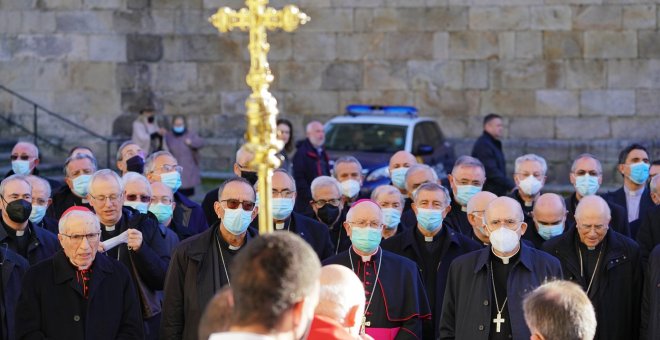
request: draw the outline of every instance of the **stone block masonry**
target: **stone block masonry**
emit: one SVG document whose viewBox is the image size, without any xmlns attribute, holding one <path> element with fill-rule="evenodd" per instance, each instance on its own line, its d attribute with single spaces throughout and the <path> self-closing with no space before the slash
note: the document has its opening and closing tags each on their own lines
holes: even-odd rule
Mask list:
<svg viewBox="0 0 660 340">
<path fill-rule="evenodd" d="M 481 117 L 490 111 L 505 115 L 507 144 L 513 153 L 533 150 L 549 158 L 551 169 L 564 172 L 577 150 L 594 150 L 611 168 L 617 149 L 631 141 L 657 142 L 660 111 L 660 7 L 657 1 L 525 0 L 272 0 L 271 5 L 278 8 L 290 2 L 299 5 L 313 20 L 294 33 L 270 33 L 270 65 L 276 78 L 272 86 L 282 116 L 294 121 L 294 135 L 301 139 L 304 125 L 312 119 L 325 119 L 342 113 L 343 107 L 350 103 L 414 105 L 439 122 L 445 135 L 461 144 L 460 151 L 481 133 Z M 151 100 L 164 115 L 187 114 L 190 126 L 212 141 L 214 148 L 203 153 L 205 168 L 226 168 L 244 131 L 244 101 L 249 92 L 244 80 L 248 68 L 247 33 L 218 34 L 206 20 L 219 6 L 244 7 L 243 0 L 0 0 L 0 83 L 93 128 L 104 136 L 123 132 L 112 127 L 115 120 L 134 116 L 141 103 Z M 1 114 L 19 114 L 26 109 L 13 101 L 2 100 Z M 550 176 L 553 182 L 567 183 L 567 176 Z"/>
</svg>

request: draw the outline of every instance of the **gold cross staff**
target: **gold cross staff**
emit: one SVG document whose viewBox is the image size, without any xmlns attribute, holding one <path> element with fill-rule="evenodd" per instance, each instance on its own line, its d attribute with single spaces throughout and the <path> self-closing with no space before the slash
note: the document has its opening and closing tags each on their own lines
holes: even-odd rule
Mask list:
<svg viewBox="0 0 660 340">
<path fill-rule="evenodd" d="M 294 31 L 298 26 L 307 23 L 310 18 L 304 13 L 300 12 L 296 6 L 288 5 L 279 11 L 266 6 L 270 0 L 246 0 L 247 7 L 236 11 L 226 7 L 221 8 L 208 20 L 221 32 L 227 32 L 235 28 L 249 32 L 250 69 L 245 81 L 253 91 L 246 101 L 247 117 L 246 146 L 255 156 L 250 166 L 257 169 L 258 175 L 259 215 L 259 233 L 268 233 L 273 231 L 272 206 L 271 195 L 272 185 L 271 181 L 273 170 L 279 166 L 281 161 L 276 155 L 284 144 L 276 138 L 276 119 L 278 112 L 276 100 L 268 90 L 273 78 L 267 59 L 267 55 L 270 48 L 268 43 L 266 30 L 282 29 L 288 32 Z"/>
</svg>

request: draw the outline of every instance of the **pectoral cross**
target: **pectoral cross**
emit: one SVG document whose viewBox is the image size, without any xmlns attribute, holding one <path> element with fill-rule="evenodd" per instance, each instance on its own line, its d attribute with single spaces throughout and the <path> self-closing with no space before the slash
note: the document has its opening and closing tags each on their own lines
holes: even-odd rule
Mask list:
<svg viewBox="0 0 660 340">
<path fill-rule="evenodd" d="M 236 11 L 226 7 L 221 8 L 208 20 L 221 32 L 227 32 L 235 28 L 249 32 L 250 69 L 245 81 L 253 91 L 246 102 L 248 124 L 245 136 L 247 149 L 254 154 L 254 158 L 250 165 L 258 171 L 259 217 L 259 226 L 260 234 L 268 233 L 273 231 L 272 220 L 272 205 L 271 198 L 273 169 L 277 168 L 281 161 L 276 155 L 283 145 L 276 137 L 276 119 L 278 112 L 276 100 L 268 90 L 273 78 L 267 59 L 267 54 L 270 48 L 267 39 L 267 30 L 282 29 L 287 32 L 292 32 L 299 26 L 309 21 L 309 17 L 295 6 L 291 5 L 285 6 L 283 10 L 277 10 L 266 6 L 270 0 L 246 0 L 247 7 Z"/>
<path fill-rule="evenodd" d="M 370 326 L 370 322 L 367 322 L 366 320 L 366 316 L 363 316 L 361 325 L 360 334 L 365 334 L 366 328 L 366 326 Z"/>
<path fill-rule="evenodd" d="M 497 324 L 496 325 L 496 332 L 499 333 L 500 333 L 501 329 L 501 324 L 505 322 L 505 321 L 504 317 L 503 319 L 501 313 L 497 313 L 497 316 L 494 320 L 493 318 L 493 323 Z"/>
</svg>

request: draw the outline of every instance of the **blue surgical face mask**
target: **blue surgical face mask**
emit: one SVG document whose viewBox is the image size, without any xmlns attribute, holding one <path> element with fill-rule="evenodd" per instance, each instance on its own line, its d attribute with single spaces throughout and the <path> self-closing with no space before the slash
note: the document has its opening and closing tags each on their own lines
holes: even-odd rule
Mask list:
<svg viewBox="0 0 660 340">
<path fill-rule="evenodd" d="M 73 179 L 73 190 L 77 195 L 81 197 L 85 197 L 88 193 L 88 186 L 92 176 L 90 175 L 83 174 Z"/>
<path fill-rule="evenodd" d="M 172 128 L 173 132 L 180 134 L 184 132 L 185 130 L 185 126 L 175 126 Z"/>
<path fill-rule="evenodd" d="M 15 160 L 11 162 L 12 169 L 15 174 L 24 175 L 28 175 L 30 172 L 30 162 L 27 160 Z"/>
<path fill-rule="evenodd" d="M 539 235 L 545 240 L 548 240 L 562 234 L 564 230 L 564 225 L 565 224 L 561 223 L 554 225 L 548 225 L 540 223 L 537 222 Z"/>
<path fill-rule="evenodd" d="M 142 214 L 146 214 L 148 210 L 149 204 L 147 203 L 142 202 L 138 201 L 129 201 L 125 200 L 123 205 L 126 206 L 130 207 L 136 210 Z"/>
<path fill-rule="evenodd" d="M 294 200 L 291 198 L 273 198 L 272 203 L 273 213 L 273 217 L 277 220 L 283 220 L 289 217 L 293 210 L 294 204 Z"/>
<path fill-rule="evenodd" d="M 252 211 L 245 211 L 240 207 L 236 209 L 224 208 L 224 216 L 222 219 L 222 223 L 227 231 L 234 235 L 240 235 L 244 233 L 247 229 L 252 220 Z"/>
<path fill-rule="evenodd" d="M 644 184 L 649 176 L 650 165 L 643 162 L 639 162 L 629 165 L 630 169 L 630 174 L 629 179 L 637 184 Z"/>
<path fill-rule="evenodd" d="M 406 167 L 401 167 L 393 170 L 392 170 L 390 175 L 392 182 L 397 188 L 401 189 L 405 189 L 405 177 L 408 170 L 408 168 Z"/>
<path fill-rule="evenodd" d="M 575 177 L 576 182 L 575 183 L 575 187 L 577 192 L 582 196 L 587 196 L 595 194 L 599 190 L 598 176 L 591 176 L 588 174 L 583 175 Z"/>
<path fill-rule="evenodd" d="M 402 212 L 397 209 L 393 208 L 382 208 L 383 218 L 383 222 L 386 228 L 390 229 L 394 229 L 395 228 L 399 225 L 401 218 L 401 213 Z"/>
<path fill-rule="evenodd" d="M 477 186 L 469 185 L 460 185 L 456 184 L 456 195 L 455 197 L 457 202 L 462 206 L 466 206 L 471 198 L 482 190 L 482 188 Z"/>
<path fill-rule="evenodd" d="M 33 204 L 32 209 L 29 218 L 29 219 L 32 223 L 36 224 L 40 223 L 43 219 L 45 215 L 48 206 L 34 205 Z"/>
<path fill-rule="evenodd" d="M 416 217 L 419 224 L 423 229 L 429 232 L 433 232 L 437 230 L 442 226 L 443 218 L 442 214 L 443 210 L 437 209 L 431 209 L 417 208 L 417 213 Z"/>
<path fill-rule="evenodd" d="M 354 246 L 359 250 L 365 253 L 371 253 L 375 251 L 378 247 L 381 241 L 382 237 L 382 228 L 375 228 L 367 227 L 361 228 L 351 226 L 351 241 Z"/>
<path fill-rule="evenodd" d="M 182 183 L 181 182 L 181 176 L 179 172 L 177 171 L 172 171 L 174 172 L 165 173 L 160 175 L 161 181 L 161 182 L 167 186 L 174 192 L 176 192 L 180 187 Z"/>
<path fill-rule="evenodd" d="M 169 219 L 172 217 L 173 211 L 172 205 L 168 205 L 160 203 L 156 203 L 158 204 L 151 204 L 147 210 L 154 214 L 160 223 L 163 224 Z"/>
</svg>

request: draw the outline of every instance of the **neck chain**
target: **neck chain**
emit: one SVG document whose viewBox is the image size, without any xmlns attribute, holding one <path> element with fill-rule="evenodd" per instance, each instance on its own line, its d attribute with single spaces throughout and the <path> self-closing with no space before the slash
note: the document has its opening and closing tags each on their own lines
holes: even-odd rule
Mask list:
<svg viewBox="0 0 660 340">
<path fill-rule="evenodd" d="M 491 275 L 493 291 L 493 295 L 495 299 L 497 313 L 497 317 L 492 322 L 496 324 L 496 331 L 498 334 L 501 330 L 501 324 L 505 322 L 505 319 L 502 318 L 502 311 L 503 313 L 505 307 L 508 300 L 508 293 L 507 296 L 506 296 L 501 308 L 499 306 L 496 289 L 494 277 L 494 269 L 492 261 L 491 262 Z"/>
<path fill-rule="evenodd" d="M 367 323 L 366 320 L 367 311 L 371 305 L 371 302 L 373 298 L 381 269 L 382 259 L 382 249 L 379 254 L 378 267 L 376 273 L 376 275 L 370 296 L 365 309 L 362 319 L 361 334 L 364 334 L 365 330 L 365 326 L 370 325 L 370 323 Z M 352 259 L 352 255 L 353 249 L 349 249 L 349 258 L 351 265 L 351 269 L 355 272 L 355 271 Z M 359 273 L 355 273 L 357 274 L 359 275 Z"/>
<path fill-rule="evenodd" d="M 227 280 L 229 288 L 231 285 L 229 277 L 228 272 L 224 258 L 221 244 L 219 240 L 219 237 L 216 233 L 216 241 L 218 248 L 219 254 L 220 252 L 221 259 L 223 266 L 223 267 Z"/>
<path fill-rule="evenodd" d="M 586 291 L 587 295 L 588 295 L 593 282 L 598 269 L 599 262 L 601 257 L 603 246 L 601 246 L 595 266 L 587 287 Z M 581 249 L 578 248 L 580 264 L 580 272 L 583 279 L 584 279 L 584 275 L 583 260 Z"/>
</svg>

